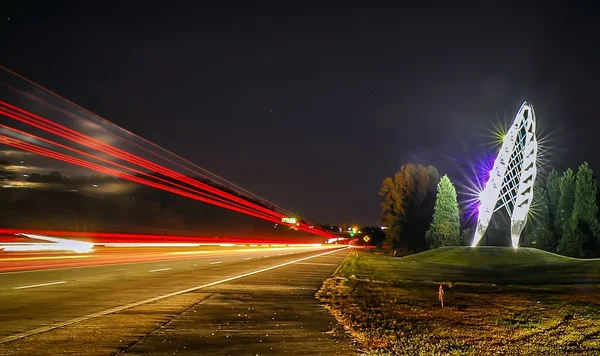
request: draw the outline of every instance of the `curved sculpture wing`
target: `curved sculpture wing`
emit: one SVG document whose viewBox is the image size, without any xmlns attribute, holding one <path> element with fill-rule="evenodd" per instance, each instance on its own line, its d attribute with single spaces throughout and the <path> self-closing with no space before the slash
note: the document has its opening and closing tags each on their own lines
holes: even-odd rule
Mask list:
<svg viewBox="0 0 600 356">
<path fill-rule="evenodd" d="M 472 246 L 476 246 L 483 237 L 488 227 L 493 213 L 503 208 L 507 210 L 511 218 L 511 242 L 513 247 L 518 247 L 520 235 L 525 226 L 529 209 L 533 198 L 533 186 L 537 173 L 536 161 L 537 157 L 536 121 L 533 107 L 524 101 L 516 115 L 514 121 L 504 138 L 501 148 L 495 161 L 489 178 L 480 197 L 480 204 L 478 210 L 478 220 Z"/>
</svg>

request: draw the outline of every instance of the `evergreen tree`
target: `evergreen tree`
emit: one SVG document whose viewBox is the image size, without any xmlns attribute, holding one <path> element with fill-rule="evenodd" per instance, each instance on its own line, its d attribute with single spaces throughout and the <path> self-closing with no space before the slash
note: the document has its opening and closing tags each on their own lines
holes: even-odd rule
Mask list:
<svg viewBox="0 0 600 356">
<path fill-rule="evenodd" d="M 586 256 L 590 256 L 595 252 L 597 237 L 597 215 L 598 209 L 596 200 L 597 190 L 597 182 L 593 175 L 592 171 L 586 161 L 579 167 L 576 178 L 575 191 L 573 214 L 574 223 L 576 223 L 580 231 L 585 237 L 583 249 Z"/>
<path fill-rule="evenodd" d="M 445 174 L 441 179 L 437 186 L 437 193 L 433 216 L 433 220 L 429 229 L 426 234 L 426 239 L 430 248 L 435 248 L 441 246 L 461 245 L 460 223 L 459 210 L 456 191 L 450 179 Z"/>
<path fill-rule="evenodd" d="M 558 242 L 551 228 L 551 221 L 549 211 L 549 201 L 547 192 L 542 182 L 534 185 L 533 195 L 533 199 L 531 207 L 532 215 L 531 219 L 527 226 L 524 236 L 523 246 L 533 247 L 549 251 L 555 251 L 558 244 Z"/>
<path fill-rule="evenodd" d="M 560 229 L 556 224 L 557 218 L 556 218 L 560 196 L 560 177 L 558 173 L 553 169 L 548 176 L 546 182 L 546 189 L 548 197 L 548 207 L 551 225 L 553 231 L 555 236 L 558 237 Z"/>
<path fill-rule="evenodd" d="M 556 231 L 561 237 L 565 231 L 565 225 L 570 222 L 573 210 L 575 191 L 575 176 L 572 170 L 569 168 L 564 173 L 559 182 L 560 194 L 555 222 Z"/>
<path fill-rule="evenodd" d="M 557 252 L 563 255 L 573 257 L 583 257 L 584 253 L 583 248 L 585 236 L 584 235 L 578 226 L 576 219 L 570 219 L 564 226 L 564 232 L 562 236 L 558 247 Z"/>
</svg>

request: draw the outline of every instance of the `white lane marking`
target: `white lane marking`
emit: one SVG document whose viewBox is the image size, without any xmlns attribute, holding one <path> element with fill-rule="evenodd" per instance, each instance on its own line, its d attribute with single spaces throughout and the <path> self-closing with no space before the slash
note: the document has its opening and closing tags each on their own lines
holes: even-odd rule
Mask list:
<svg viewBox="0 0 600 356">
<path fill-rule="evenodd" d="M 244 258 L 244 260 L 249 260 L 253 258 L 249 257 L 248 258 Z"/>
<path fill-rule="evenodd" d="M 217 262 L 212 262 L 209 264 L 213 265 L 216 264 L 220 264 L 223 262 L 219 261 Z"/>
<path fill-rule="evenodd" d="M 157 272 L 171 270 L 171 268 L 160 268 L 162 269 L 157 269 L 149 270 L 148 272 L 152 273 L 153 272 Z"/>
<path fill-rule="evenodd" d="M 271 256 L 269 256 L 262 256 L 266 258 L 269 257 Z"/>
<path fill-rule="evenodd" d="M 278 256 L 283 256 L 283 254 L 278 254 Z"/>
<path fill-rule="evenodd" d="M 70 325 L 121 311 L 175 296 L 196 291 L 246 277 L 282 267 L 296 263 L 326 255 L 344 250 L 350 247 L 346 247 L 338 249 L 288 262 L 258 270 L 234 276 L 224 279 L 206 284 L 178 291 L 136 302 L 94 313 L 62 322 L 53 325 L 42 327 L 25 332 L 6 337 L 0 339 L 0 344 L 4 344 L 13 341 L 21 339 L 34 335 L 60 328 Z"/>
<path fill-rule="evenodd" d="M 14 287 L 13 289 L 19 290 L 22 289 L 26 289 L 40 287 L 53 285 L 64 284 L 68 282 L 66 281 L 60 281 L 56 282 L 53 282 L 40 284 L 24 286 Z"/>
</svg>

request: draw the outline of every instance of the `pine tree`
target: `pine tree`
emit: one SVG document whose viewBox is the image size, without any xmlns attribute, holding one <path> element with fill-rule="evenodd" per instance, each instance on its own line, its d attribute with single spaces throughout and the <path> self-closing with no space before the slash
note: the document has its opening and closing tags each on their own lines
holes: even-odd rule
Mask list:
<svg viewBox="0 0 600 356">
<path fill-rule="evenodd" d="M 426 239 L 430 248 L 435 248 L 441 246 L 449 246 L 462 244 L 461 241 L 459 210 L 456 191 L 450 179 L 445 174 L 441 179 L 437 186 L 437 193 L 433 218 L 430 229 L 426 232 Z"/>
<path fill-rule="evenodd" d="M 548 204 L 551 227 L 553 231 L 555 236 L 558 238 L 560 230 L 556 224 L 556 218 L 560 196 L 560 177 L 558 173 L 553 169 L 548 176 L 546 182 L 546 189 L 548 197 Z"/>
<path fill-rule="evenodd" d="M 564 226 L 564 232 L 562 236 L 558 247 L 557 252 L 563 255 L 573 257 L 583 257 L 584 253 L 583 248 L 585 236 L 579 228 L 576 219 L 570 219 Z"/>
<path fill-rule="evenodd" d="M 586 256 L 590 256 L 595 252 L 597 236 L 597 228 L 598 224 L 596 218 L 598 210 L 596 199 L 597 191 L 597 182 L 593 175 L 592 171 L 586 162 L 579 167 L 577 174 L 575 188 L 575 193 L 573 213 L 572 217 L 577 224 L 578 228 L 585 237 L 583 249 Z"/>
<path fill-rule="evenodd" d="M 549 211 L 549 201 L 547 192 L 542 182 L 534 185 L 532 206 L 531 206 L 532 216 L 524 236 L 523 246 L 533 247 L 549 251 L 555 251 L 558 244 L 558 242 L 551 228 L 551 221 Z"/>
<path fill-rule="evenodd" d="M 561 236 L 565 233 L 565 225 L 570 223 L 573 210 L 575 191 L 575 176 L 572 170 L 569 168 L 564 173 L 559 181 L 560 195 L 555 220 L 555 226 L 558 234 Z"/>
</svg>

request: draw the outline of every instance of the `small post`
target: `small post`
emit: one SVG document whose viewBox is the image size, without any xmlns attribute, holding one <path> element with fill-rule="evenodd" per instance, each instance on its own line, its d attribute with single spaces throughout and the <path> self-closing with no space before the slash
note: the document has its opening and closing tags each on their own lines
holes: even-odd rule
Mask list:
<svg viewBox="0 0 600 356">
<path fill-rule="evenodd" d="M 443 294 L 444 296 L 443 286 L 441 283 L 439 286 L 438 295 L 438 299 L 439 299 L 441 303 L 441 307 L 443 308 L 444 307 Z"/>
</svg>

